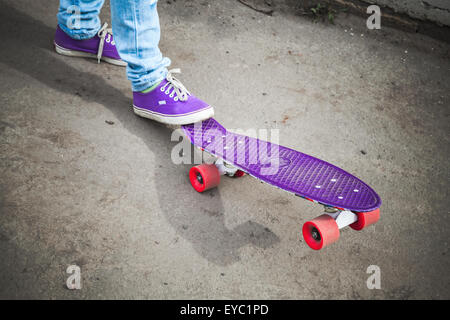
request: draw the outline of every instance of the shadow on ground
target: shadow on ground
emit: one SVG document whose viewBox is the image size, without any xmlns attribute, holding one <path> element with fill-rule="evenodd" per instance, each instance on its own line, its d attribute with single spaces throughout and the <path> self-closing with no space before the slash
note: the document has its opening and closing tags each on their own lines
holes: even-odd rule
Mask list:
<svg viewBox="0 0 450 320">
<path fill-rule="evenodd" d="M 161 208 L 166 218 L 179 235 L 189 241 L 200 255 L 209 261 L 219 265 L 229 265 L 239 260 L 238 249 L 249 244 L 264 248 L 272 246 L 280 240 L 273 232 L 256 222 L 248 221 L 231 230 L 225 225 L 223 204 L 219 191 L 215 190 L 204 194 L 197 194 L 189 188 L 187 174 L 189 166 L 177 166 L 163 167 L 169 160 L 174 142 L 170 142 L 171 130 L 162 125 L 143 119 L 136 119 L 130 108 L 131 100 L 119 90 L 110 85 L 100 76 L 90 73 L 81 72 L 55 58 L 52 46 L 53 29 L 5 4 L 0 1 L 0 26 L 2 42 L 0 49 L 0 62 L 41 82 L 53 89 L 68 94 L 79 95 L 83 92 L 82 98 L 87 102 L 98 102 L 114 113 L 117 118 L 128 131 L 142 139 L 151 151 L 162 146 L 155 141 L 168 141 L 163 150 L 155 153 L 155 183 Z M 160 184 L 161 177 L 171 177 L 160 170 L 174 170 L 186 176 L 185 185 L 179 186 L 177 181 L 166 179 Z M 192 200 L 188 203 L 177 201 L 177 193 L 188 189 L 192 192 Z M 194 216 L 191 212 L 198 212 Z"/>
</svg>

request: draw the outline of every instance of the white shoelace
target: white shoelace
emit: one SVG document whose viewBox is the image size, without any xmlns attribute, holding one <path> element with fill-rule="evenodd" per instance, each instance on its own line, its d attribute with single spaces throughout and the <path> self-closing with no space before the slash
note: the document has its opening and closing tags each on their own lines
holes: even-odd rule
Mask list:
<svg viewBox="0 0 450 320">
<path fill-rule="evenodd" d="M 104 23 L 100 30 L 98 31 L 98 35 L 100 39 L 100 42 L 97 54 L 98 63 L 100 63 L 103 53 L 104 45 L 105 41 L 108 43 L 112 42 L 111 43 L 112 45 L 116 45 L 115 44 L 114 40 L 111 42 L 112 33 L 112 29 L 110 28 L 106 28 L 108 27 L 108 23 Z"/>
<path fill-rule="evenodd" d="M 188 100 L 188 96 L 191 95 L 190 93 L 180 81 L 173 76 L 174 73 L 181 73 L 181 70 L 177 68 L 178 69 L 173 69 L 169 70 L 165 80 L 169 81 L 159 90 L 163 91 L 171 97 L 173 98 L 175 94 L 177 96 L 173 99 L 176 101 L 181 100 L 179 101 L 184 101 Z M 172 91 L 170 90 L 173 89 Z"/>
</svg>

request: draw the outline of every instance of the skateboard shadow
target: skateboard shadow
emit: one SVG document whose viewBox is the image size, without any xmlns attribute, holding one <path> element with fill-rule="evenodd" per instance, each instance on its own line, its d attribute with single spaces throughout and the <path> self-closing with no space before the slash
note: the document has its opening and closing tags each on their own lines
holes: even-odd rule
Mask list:
<svg viewBox="0 0 450 320">
<path fill-rule="evenodd" d="M 278 237 L 268 229 L 254 222 L 249 221 L 230 230 L 225 224 L 223 203 L 218 189 L 204 194 L 197 194 L 190 185 L 187 174 L 190 166 L 173 164 L 170 159 L 172 149 L 176 142 L 169 142 L 172 131 L 164 126 L 135 116 L 131 108 L 131 98 L 116 88 L 108 84 L 102 77 L 95 74 L 81 72 L 57 59 L 52 44 L 54 29 L 0 1 L 0 33 L 2 41 L 0 48 L 0 62 L 43 83 L 50 88 L 65 93 L 77 94 L 83 87 L 83 101 L 98 103 L 109 109 L 129 132 L 142 139 L 150 150 L 155 150 L 155 186 L 161 209 L 170 225 L 175 229 L 177 234 L 191 243 L 198 254 L 209 261 L 219 265 L 228 265 L 240 260 L 238 250 L 249 244 L 264 248 L 272 246 L 279 241 Z M 156 183 L 162 174 L 165 178 L 164 183 Z"/>
</svg>

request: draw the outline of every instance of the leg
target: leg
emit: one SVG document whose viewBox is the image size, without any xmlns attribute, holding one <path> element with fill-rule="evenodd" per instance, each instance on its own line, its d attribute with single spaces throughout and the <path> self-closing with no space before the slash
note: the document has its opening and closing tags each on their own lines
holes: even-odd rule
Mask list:
<svg viewBox="0 0 450 320">
<path fill-rule="evenodd" d="M 115 37 L 117 49 L 122 60 L 128 63 L 127 70 L 127 74 L 128 78 L 131 82 L 133 91 L 137 92 L 145 90 L 158 83 L 166 77 L 167 73 L 167 68 L 170 64 L 170 60 L 162 56 L 158 46 L 160 38 L 160 31 L 159 18 L 157 10 L 157 0 L 111 0 L 111 10 L 113 33 Z"/>
<path fill-rule="evenodd" d="M 72 38 L 78 40 L 83 40 L 93 38 L 100 29 L 100 21 L 99 14 L 105 0 L 60 0 L 60 7 L 57 16 L 59 27 L 68 35 Z"/>
<path fill-rule="evenodd" d="M 192 95 L 173 74 L 180 71 L 176 69 L 168 72 L 167 68 L 170 64 L 170 60 L 162 55 L 158 46 L 160 38 L 160 28 L 157 7 L 157 0 L 111 0 L 112 24 L 119 54 L 122 60 L 127 63 L 127 75 L 131 83 L 133 91 L 133 110 L 137 115 L 164 123 L 176 125 L 188 124 L 207 119 L 213 116 L 215 110 L 206 103 Z"/>
</svg>

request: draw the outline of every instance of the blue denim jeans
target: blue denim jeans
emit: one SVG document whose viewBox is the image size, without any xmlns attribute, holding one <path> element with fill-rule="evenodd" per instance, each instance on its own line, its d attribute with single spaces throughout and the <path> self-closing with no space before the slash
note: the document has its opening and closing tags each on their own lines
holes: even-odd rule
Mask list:
<svg viewBox="0 0 450 320">
<path fill-rule="evenodd" d="M 157 9 L 157 0 L 111 0 L 111 20 L 114 38 L 118 52 L 122 60 L 128 63 L 127 70 L 127 77 L 131 82 L 133 91 L 143 91 L 165 78 L 167 74 L 167 68 L 171 63 L 170 59 L 163 56 L 158 47 L 160 36 L 160 27 Z M 101 26 L 99 15 L 105 0 L 60 0 L 60 6 L 57 16 L 59 25 L 70 37 L 80 40 L 94 37 Z"/>
</svg>

